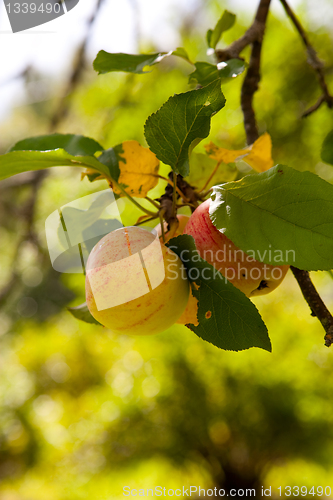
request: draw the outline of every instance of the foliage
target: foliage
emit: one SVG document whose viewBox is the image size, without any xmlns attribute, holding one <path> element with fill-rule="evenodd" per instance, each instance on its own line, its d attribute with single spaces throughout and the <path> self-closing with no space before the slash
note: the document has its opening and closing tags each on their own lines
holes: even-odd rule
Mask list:
<svg viewBox="0 0 333 500">
<path fill-rule="evenodd" d="M 206 487 L 262 484 L 273 489 L 281 485 L 327 485 L 332 478 L 332 414 L 329 379 L 332 368 L 330 353 L 319 340 L 323 334 L 290 275 L 272 297 L 255 298 L 254 302 L 269 330 L 273 346 L 272 354 L 258 348 L 235 353 L 217 349 L 180 325 L 154 338 L 116 337 L 100 326 L 79 322 L 66 311 L 66 306 L 76 307 L 84 301 L 84 277 L 80 275 L 61 275 L 51 269 L 44 236 L 44 221 L 57 207 L 106 188 L 105 175 L 119 182 L 122 143 L 129 140 L 145 145 L 143 123 L 174 94 L 186 95 L 188 78 L 194 69 L 182 57 L 165 57 L 149 75 L 108 73 L 100 77 L 90 72 L 69 98 L 70 111 L 59 128 L 61 142 L 46 143 L 54 151 L 44 152 L 45 143 L 26 143 L 6 154 L 6 175 L 54 165 L 38 194 L 34 216 L 35 230 L 16 254 L 20 235 L 27 234 L 26 207 L 29 200 L 29 186 L 5 180 L 0 187 L 1 288 L 6 285 L 16 261 L 15 276 L 19 276 L 15 292 L 1 301 L 0 323 L 1 341 L 1 495 L 17 500 L 48 498 L 52 500 L 122 498 L 122 486 L 129 483 L 135 488 L 161 484 L 171 487 L 196 484 Z M 299 115 L 316 100 L 318 89 L 315 75 L 306 63 L 306 56 L 294 33 L 284 22 L 270 17 L 265 38 L 261 85 L 255 103 L 262 138 L 267 130 L 272 138 L 274 164 L 287 164 L 295 179 L 294 190 L 312 173 L 317 191 L 330 193 L 333 177 L 330 159 L 330 139 L 326 139 L 321 157 L 321 145 L 333 126 L 332 111 L 323 107 L 303 121 Z M 225 193 L 247 174 L 241 186 L 269 178 L 272 173 L 256 174 L 245 161 L 250 154 L 245 142 L 239 99 L 242 75 L 229 81 L 220 80 L 227 105 L 210 120 L 210 137 L 220 150 L 242 152 L 231 160 L 223 158 L 207 187 L 227 182 L 221 189 Z M 3 153 L 23 137 L 46 134 L 51 108 L 57 106 L 56 86 L 54 101 L 21 107 L 0 127 Z M 189 182 L 201 189 L 219 161 L 206 155 L 204 140 L 189 157 Z M 182 43 L 196 67 L 220 71 L 206 55 L 202 36 L 208 25 L 185 33 Z M 143 214 L 123 193 L 118 201 L 122 222 L 129 226 Z M 327 62 L 332 60 L 330 33 L 312 31 L 311 39 Z M 328 273 L 315 273 L 313 280 L 330 307 L 332 303 L 332 281 Z M 74 141 L 74 149 L 69 150 L 65 138 L 69 130 L 84 138 L 95 137 L 96 151 Z M 222 36 L 228 44 L 247 28 L 239 21 Z M 148 194 L 153 200 L 164 194 L 165 182 L 161 180 Z M 80 174 L 65 165 L 86 167 L 86 175 L 80 184 Z M 159 174 L 165 177 L 171 168 L 160 163 Z M 144 199 L 138 200 L 148 212 L 153 206 Z M 153 54 L 162 54 L 158 48 L 152 48 Z M 153 219 L 146 227 L 157 225 Z M 332 74 L 326 76 L 331 86 Z"/>
</svg>

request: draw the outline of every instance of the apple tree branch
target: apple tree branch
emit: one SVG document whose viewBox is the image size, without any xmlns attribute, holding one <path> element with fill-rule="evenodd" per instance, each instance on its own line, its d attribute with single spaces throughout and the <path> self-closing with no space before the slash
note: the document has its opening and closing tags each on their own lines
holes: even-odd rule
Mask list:
<svg viewBox="0 0 333 500">
<path fill-rule="evenodd" d="M 222 50 L 216 50 L 216 56 L 219 61 L 223 61 L 233 57 L 238 57 L 243 49 L 248 45 L 252 45 L 250 60 L 248 69 L 242 85 L 241 96 L 241 104 L 243 113 L 245 130 L 248 144 L 252 144 L 259 136 L 255 113 L 253 106 L 253 97 L 258 88 L 260 80 L 260 67 L 262 43 L 268 14 L 270 5 L 270 0 L 260 0 L 256 15 L 252 25 L 240 39 L 232 43 L 229 48 Z M 321 323 L 326 333 L 324 338 L 326 347 L 329 347 L 333 342 L 333 316 L 327 308 L 317 291 L 312 282 L 308 272 L 296 268 L 291 266 L 292 271 L 302 292 L 304 298 L 308 304 L 311 310 L 313 315 L 317 317 Z M 333 107 L 333 98 L 329 93 L 324 74 L 323 68 L 323 64 L 319 59 L 315 51 L 309 42 L 306 34 L 296 17 L 290 8 L 286 0 L 280 0 L 289 16 L 300 34 L 308 52 L 310 63 L 318 73 L 319 82 L 324 94 L 319 99 L 316 104 L 307 110 L 306 116 L 317 109 L 325 101 L 329 107 Z"/>
<path fill-rule="evenodd" d="M 293 11 L 286 0 L 280 0 L 288 16 L 294 25 L 300 35 L 305 46 L 307 51 L 308 57 L 308 62 L 313 68 L 317 73 L 320 86 L 322 90 L 322 94 L 314 105 L 309 108 L 303 113 L 303 117 L 308 116 L 315 111 L 325 102 L 330 109 L 333 108 L 333 97 L 330 93 L 325 79 L 324 66 L 323 62 L 319 59 L 316 51 L 310 43 L 307 35 L 301 24 Z"/>
</svg>

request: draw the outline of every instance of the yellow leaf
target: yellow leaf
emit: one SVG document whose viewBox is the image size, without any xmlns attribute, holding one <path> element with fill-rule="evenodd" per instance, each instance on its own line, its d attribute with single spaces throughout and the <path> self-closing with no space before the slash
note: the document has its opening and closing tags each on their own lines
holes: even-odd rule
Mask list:
<svg viewBox="0 0 333 500">
<path fill-rule="evenodd" d="M 228 163 L 226 164 L 235 162 L 238 158 L 242 157 L 248 154 L 251 148 L 247 148 L 240 150 L 231 150 L 220 148 L 211 142 L 211 143 L 205 146 L 207 153 L 211 158 L 216 160 L 219 162 Z"/>
<path fill-rule="evenodd" d="M 91 175 L 95 175 L 94 181 L 96 180 L 100 180 L 105 178 L 105 176 L 96 170 L 92 168 L 87 168 L 82 172 L 81 173 L 81 181 L 87 176 Z"/>
<path fill-rule="evenodd" d="M 122 143 L 123 152 L 119 153 L 119 164 L 120 174 L 118 182 L 127 193 L 135 197 L 145 197 L 150 190 L 156 186 L 159 180 L 157 176 L 159 168 L 159 161 L 156 157 L 156 155 L 147 148 L 142 147 L 137 141 L 126 141 Z M 115 193 L 121 195 L 121 191 L 115 185 L 113 189 Z"/>
<path fill-rule="evenodd" d="M 271 168 L 274 164 L 271 154 L 272 148 L 271 136 L 267 133 L 264 133 L 250 146 L 241 150 L 231 150 L 220 148 L 211 142 L 211 143 L 205 146 L 206 151 L 209 156 L 219 162 L 228 163 L 232 163 L 239 159 L 241 159 L 250 165 L 255 170 L 258 172 L 263 172 Z"/>
<path fill-rule="evenodd" d="M 274 164 L 271 154 L 272 148 L 272 143 L 270 135 L 267 133 L 265 133 L 257 139 L 252 145 L 251 150 L 247 156 L 242 159 L 252 167 L 252 168 L 258 172 L 262 172 L 266 171 L 271 168 Z"/>
</svg>

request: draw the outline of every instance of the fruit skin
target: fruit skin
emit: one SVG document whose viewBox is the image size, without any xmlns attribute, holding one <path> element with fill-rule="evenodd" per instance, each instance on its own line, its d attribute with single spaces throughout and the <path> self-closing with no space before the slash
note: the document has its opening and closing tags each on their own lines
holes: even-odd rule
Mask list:
<svg viewBox="0 0 333 500">
<path fill-rule="evenodd" d="M 190 288 L 188 303 L 184 311 L 176 322 L 178 324 L 186 325 L 187 324 L 194 324 L 194 327 L 198 325 L 197 313 L 198 307 L 198 300 L 194 296 Z M 175 233 L 170 235 L 170 231 L 167 233 L 167 223 L 165 220 L 163 224 L 165 233 L 165 242 L 168 242 L 171 238 L 176 237 L 183 234 L 184 229 L 186 225 L 190 218 L 190 216 L 183 214 L 177 214 L 177 218 L 179 222 L 178 228 Z M 153 228 L 157 231 L 158 236 L 161 237 L 162 233 L 160 223 Z M 191 286 L 196 286 L 194 282 Z"/>
<path fill-rule="evenodd" d="M 164 221 L 163 225 L 165 233 L 165 242 L 167 242 L 173 237 L 175 237 L 183 234 L 184 229 L 186 225 L 190 218 L 190 216 L 183 214 L 177 214 L 177 218 L 179 222 L 178 228 L 177 228 L 176 232 L 172 235 L 170 235 L 170 230 L 168 233 L 167 228 L 167 223 L 168 222 Z M 159 237 L 162 235 L 161 226 L 159 222 L 158 226 L 157 224 L 154 229 L 156 230 Z"/>
<path fill-rule="evenodd" d="M 145 229 L 137 227 L 127 227 L 113 231 L 100 240 L 90 253 L 87 264 L 86 287 L 86 298 L 88 307 L 93 317 L 102 324 L 118 334 L 147 335 L 162 332 L 174 324 L 184 311 L 189 298 L 189 284 L 184 267 L 177 255 L 160 242 L 156 235 Z M 147 282 L 147 274 L 149 278 L 149 286 Z M 145 268 L 141 265 L 145 262 Z"/>
<path fill-rule="evenodd" d="M 193 213 L 185 227 L 184 234 L 192 235 L 195 241 L 197 249 L 201 257 L 211 264 L 236 287 L 249 297 L 270 293 L 273 290 L 282 282 L 289 268 L 289 265 L 274 266 L 257 261 L 243 252 L 229 239 L 215 227 L 210 218 L 209 213 L 210 198 L 199 206 Z"/>
<path fill-rule="evenodd" d="M 183 313 L 180 317 L 175 323 L 185 325 L 189 324 L 193 324 L 194 326 L 198 326 L 199 322 L 198 321 L 197 315 L 198 309 L 198 300 L 194 296 L 192 292 L 192 290 L 190 290 L 190 292 L 188 302 L 185 309 Z M 195 283 L 192 283 L 192 286 L 198 288 Z"/>
</svg>

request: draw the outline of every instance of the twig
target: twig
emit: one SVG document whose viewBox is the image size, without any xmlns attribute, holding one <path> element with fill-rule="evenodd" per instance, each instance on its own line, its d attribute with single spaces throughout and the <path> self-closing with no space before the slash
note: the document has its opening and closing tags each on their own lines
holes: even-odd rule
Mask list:
<svg viewBox="0 0 333 500">
<path fill-rule="evenodd" d="M 241 38 L 232 43 L 228 48 L 224 49 L 219 49 L 215 51 L 216 59 L 217 57 L 218 62 L 226 61 L 230 59 L 237 58 L 241 59 L 240 54 L 247 46 L 252 44 L 256 40 L 260 40 L 262 37 L 264 32 L 265 24 L 255 19 L 253 23 Z"/>
<path fill-rule="evenodd" d="M 325 78 L 324 69 L 324 65 L 322 61 L 318 58 L 316 51 L 310 43 L 308 37 L 306 33 L 293 11 L 289 5 L 286 0 L 280 0 L 287 14 L 299 33 L 306 48 L 308 56 L 308 62 L 314 69 L 317 73 L 320 86 L 323 92 L 322 96 L 318 99 L 316 103 L 303 113 L 303 117 L 309 116 L 313 112 L 319 108 L 323 102 L 326 102 L 328 107 L 331 108 L 333 107 L 333 96 L 329 92 L 327 84 Z"/>
<path fill-rule="evenodd" d="M 157 217 L 158 219 L 158 215 L 157 215 L 153 217 L 142 218 L 144 219 L 140 218 L 138 220 L 134 225 L 135 226 L 139 226 L 146 223 L 156 219 Z"/>
<path fill-rule="evenodd" d="M 322 300 L 313 284 L 307 271 L 300 270 L 292 266 L 291 265 L 291 269 L 301 289 L 303 295 L 311 310 L 313 315 L 317 317 L 321 323 L 326 333 L 324 338 L 325 340 L 325 344 L 328 348 L 333 342 L 333 317 Z"/>
<path fill-rule="evenodd" d="M 155 208 L 159 209 L 159 204 L 150 198 L 151 197 L 146 196 L 145 199 L 151 203 Z"/>
<path fill-rule="evenodd" d="M 308 116 L 314 112 L 325 102 L 325 98 L 324 95 L 321 95 L 318 99 L 316 103 L 307 109 L 302 115 L 303 119 L 304 118 Z"/>
<path fill-rule="evenodd" d="M 218 170 L 221 164 L 221 161 L 217 163 L 217 164 L 210 175 L 206 181 L 204 185 L 200 190 L 200 194 L 205 191 L 207 187 L 211 181 Z"/>
</svg>

